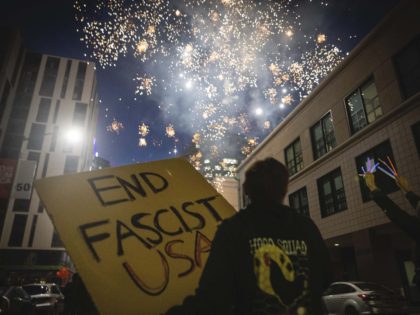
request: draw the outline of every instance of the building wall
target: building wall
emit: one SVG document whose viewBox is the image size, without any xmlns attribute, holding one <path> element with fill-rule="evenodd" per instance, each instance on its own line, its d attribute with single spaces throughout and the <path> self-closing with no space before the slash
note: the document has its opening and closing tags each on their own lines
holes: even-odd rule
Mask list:
<svg viewBox="0 0 420 315">
<path fill-rule="evenodd" d="M 2 57 L 0 61 L 0 144 L 5 133 L 4 132 L 3 127 L 6 123 L 11 110 L 11 106 L 15 95 L 17 83 L 19 79 L 19 70 L 21 69 L 23 57 L 25 52 L 19 32 L 16 30 L 6 28 L 0 30 L 0 37 L 2 41 L 2 48 L 0 49 L 0 53 Z"/>
<path fill-rule="evenodd" d="M 393 152 L 401 173 L 407 175 L 415 190 L 420 190 L 419 179 L 414 175 L 419 173 L 420 167 L 410 127 L 420 119 L 419 97 L 403 102 L 396 71 L 393 65 L 392 57 L 420 33 L 420 21 L 417 17 L 420 10 L 414 3 L 406 2 L 398 8 L 352 52 L 339 68 L 335 71 L 267 138 L 239 168 L 239 180 L 243 184 L 245 171 L 254 162 L 272 155 L 284 163 L 285 159 L 284 149 L 299 136 L 303 153 L 304 169 L 291 177 L 289 192 L 293 192 L 306 185 L 308 193 L 310 214 L 321 230 L 324 237 L 328 238 L 338 235 L 388 222 L 385 216 L 370 202 L 362 204 L 356 170 L 355 157 L 371 148 L 385 139 L 390 139 Z M 345 98 L 373 75 L 384 116 L 352 136 L 345 106 Z M 341 167 L 348 207 L 346 211 L 321 219 L 316 180 L 337 167 Z M 314 161 L 310 132 L 310 128 L 330 111 L 332 115 L 337 145 L 333 150 Z M 407 206 L 400 194 L 395 193 L 390 196 Z"/>
<path fill-rule="evenodd" d="M 95 67 L 93 63 L 60 57 L 45 55 L 40 55 L 40 62 L 32 94 L 28 99 L 29 109 L 22 135 L 16 135 L 16 141 L 20 140 L 21 145 L 17 155 L 11 151 L 5 150 L 7 144 L 5 138 L 1 139 L 2 157 L 19 159 L 19 164 L 23 160 L 37 160 L 36 179 L 51 176 L 62 175 L 65 171 L 66 158 L 71 157 L 77 159 L 77 166 L 66 171 L 73 172 L 87 170 L 93 157 L 93 140 L 95 132 L 98 112 L 98 99 L 96 93 L 96 78 Z M 6 215 L 0 241 L 0 249 L 6 250 L 13 249 L 40 250 L 63 250 L 61 242 L 55 233 L 53 226 L 34 189 L 32 193 L 28 209 L 14 208 L 15 201 L 13 189 L 7 207 Z M 47 96 L 42 95 L 41 90 L 46 70 L 46 65 L 49 58 L 58 58 L 58 69 L 52 94 Z M 26 223 L 22 227 L 23 239 L 20 245 L 14 246 L 9 245 L 12 232 L 16 225 L 15 220 L 16 215 L 26 215 Z M 45 130 L 42 135 L 43 140 L 41 148 L 35 149 L 29 145 L 33 136 L 31 129 L 33 124 L 40 124 L 45 126 Z M 86 63 L 86 71 L 84 77 L 82 94 L 80 99 L 74 99 L 74 91 L 77 79 L 78 68 L 80 63 Z M 50 99 L 51 103 L 48 113 L 48 121 L 37 121 L 38 113 L 42 99 Z M 75 109 L 78 103 L 86 104 L 86 114 L 83 122 L 79 123 L 74 121 Z M 67 132 L 76 127 L 82 136 L 80 141 L 71 145 L 66 137 Z M 1 123 L 2 130 L 7 130 L 11 115 L 9 112 L 9 118 Z M 66 93 L 62 95 L 62 90 L 65 77 L 68 77 Z M 19 88 L 13 102 L 12 107 L 16 105 L 19 92 Z M 69 73 L 67 67 L 69 60 L 71 64 Z M 34 158 L 34 154 L 39 154 L 38 158 Z"/>
<path fill-rule="evenodd" d="M 401 269 L 401 262 L 410 260 L 411 242 L 404 233 L 394 226 L 373 201 L 363 202 L 355 158 L 384 141 L 389 140 L 396 165 L 399 173 L 407 177 L 414 191 L 420 193 L 420 149 L 417 145 L 412 130 L 413 125 L 420 122 L 420 85 L 416 94 L 408 98 L 404 97 L 394 58 L 408 44 L 420 37 L 420 7 L 412 1 L 402 1 L 384 21 L 376 27 L 326 79 L 272 132 L 238 168 L 239 188 L 245 179 L 244 174 L 255 161 L 270 157 L 274 157 L 285 164 L 285 150 L 295 139 L 300 138 L 303 157 L 304 168 L 290 177 L 289 194 L 306 186 L 310 216 L 317 225 L 331 250 L 337 278 L 343 280 L 346 273 L 352 279 L 369 280 L 376 281 L 396 287 L 401 287 L 407 280 Z M 370 78 L 373 78 L 383 113 L 381 117 L 352 135 L 349 119 L 346 108 L 346 98 Z M 347 209 L 322 218 L 320 200 L 317 179 L 339 167 L 341 171 L 347 205 Z M 328 112 L 332 114 L 336 145 L 331 151 L 314 160 L 310 128 Z M 399 190 L 388 195 L 404 209 L 413 214 L 414 212 Z M 411 290 L 407 285 L 406 294 Z"/>
<path fill-rule="evenodd" d="M 228 177 L 224 177 L 221 182 L 221 190 L 220 192 L 223 197 L 238 211 L 240 209 L 239 205 L 238 190 L 238 181 L 236 178 Z"/>
</svg>

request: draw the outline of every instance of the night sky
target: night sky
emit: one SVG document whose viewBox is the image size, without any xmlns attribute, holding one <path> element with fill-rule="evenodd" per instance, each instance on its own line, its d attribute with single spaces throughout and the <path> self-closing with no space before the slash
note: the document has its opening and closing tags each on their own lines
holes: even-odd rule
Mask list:
<svg viewBox="0 0 420 315">
<path fill-rule="evenodd" d="M 91 50 L 80 40 L 82 33 L 76 31 L 81 26 L 75 19 L 74 2 L 69 0 L 2 0 L 0 6 L 0 25 L 20 27 L 26 48 L 35 51 L 60 56 L 82 59 L 89 59 L 97 63 L 98 87 L 98 94 L 101 101 L 97 132 L 97 150 L 100 156 L 111 161 L 112 166 L 169 158 L 183 154 L 191 147 L 192 129 L 188 127 L 192 116 L 186 114 L 189 108 L 182 106 L 193 101 L 188 93 L 178 94 L 170 100 L 175 103 L 175 109 L 169 114 L 169 109 L 164 115 L 164 107 L 168 93 L 172 86 L 167 86 L 164 94 L 165 85 L 161 82 L 151 96 L 135 94 L 136 85 L 133 79 L 136 75 L 150 71 L 150 65 L 137 61 L 132 56 L 120 57 L 116 67 L 101 68 L 96 59 L 91 59 Z M 381 20 L 398 1 L 393 0 L 371 1 L 336 1 L 324 2 L 323 1 L 300 1 L 301 6 L 297 10 L 301 16 L 302 32 L 315 34 L 325 34 L 329 42 L 337 47 L 346 54 Z M 260 142 L 293 108 L 299 102 L 295 99 L 294 103 L 283 111 L 271 111 L 267 120 L 271 120 L 271 127 L 264 130 L 260 128 L 252 134 L 257 135 Z M 148 125 L 150 131 L 147 137 L 147 146 L 139 147 L 139 127 L 140 122 Z M 175 137 L 165 136 L 165 127 L 172 123 L 176 133 Z M 111 124 L 114 119 L 124 125 L 118 132 L 110 131 Z M 251 95 L 250 88 L 241 92 L 245 100 Z M 258 120 L 251 117 L 251 127 L 258 129 Z M 245 101 L 242 106 L 253 107 L 251 103 Z M 97 1 L 80 1 L 92 3 Z"/>
</svg>

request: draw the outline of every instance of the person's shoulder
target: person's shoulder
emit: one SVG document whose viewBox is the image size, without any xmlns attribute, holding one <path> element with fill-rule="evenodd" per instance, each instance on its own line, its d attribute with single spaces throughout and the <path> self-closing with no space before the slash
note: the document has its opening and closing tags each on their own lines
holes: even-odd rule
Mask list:
<svg viewBox="0 0 420 315">
<path fill-rule="evenodd" d="M 244 228 L 248 226 L 251 219 L 251 209 L 247 208 L 243 208 L 245 209 L 240 209 L 240 210 L 230 217 L 225 219 L 218 224 L 218 228 L 219 232 L 224 233 L 228 231 L 229 231 L 229 234 L 236 234 L 235 231 L 240 231 L 244 229 Z"/>
<path fill-rule="evenodd" d="M 295 210 L 289 207 L 290 206 L 283 205 L 284 208 L 283 211 L 287 212 L 292 218 L 294 222 L 298 223 L 296 224 L 304 225 L 304 226 L 317 228 L 315 223 L 314 222 L 310 217 L 299 213 Z"/>
</svg>

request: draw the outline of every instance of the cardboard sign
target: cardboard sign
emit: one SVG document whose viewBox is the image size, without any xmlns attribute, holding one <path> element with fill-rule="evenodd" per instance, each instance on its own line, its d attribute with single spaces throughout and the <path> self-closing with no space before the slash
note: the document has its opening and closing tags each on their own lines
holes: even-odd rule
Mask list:
<svg viewBox="0 0 420 315">
<path fill-rule="evenodd" d="M 184 297 L 193 294 L 205 263 L 218 222 L 234 214 L 235 211 L 185 159 L 172 159 L 162 161 L 132 165 L 64 176 L 47 178 L 36 181 L 35 187 L 80 274 L 101 314 L 116 315 L 162 314 L 167 311 L 171 306 L 182 303 Z"/>
</svg>

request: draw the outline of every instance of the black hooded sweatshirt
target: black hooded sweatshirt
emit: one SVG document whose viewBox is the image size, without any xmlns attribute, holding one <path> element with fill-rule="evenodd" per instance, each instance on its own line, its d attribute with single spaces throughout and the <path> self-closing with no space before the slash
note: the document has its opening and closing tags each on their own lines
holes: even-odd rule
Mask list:
<svg viewBox="0 0 420 315">
<path fill-rule="evenodd" d="M 192 315 L 197 314 L 232 314 L 249 315 L 253 314 L 270 315 L 288 314 L 311 315 L 323 314 L 322 294 L 332 280 L 332 270 L 328 251 L 318 229 L 311 219 L 301 215 L 287 206 L 260 203 L 253 204 L 221 223 L 212 242 L 212 248 L 195 295 L 185 299 L 183 305 L 172 308 L 167 315 L 184 314 Z"/>
</svg>

